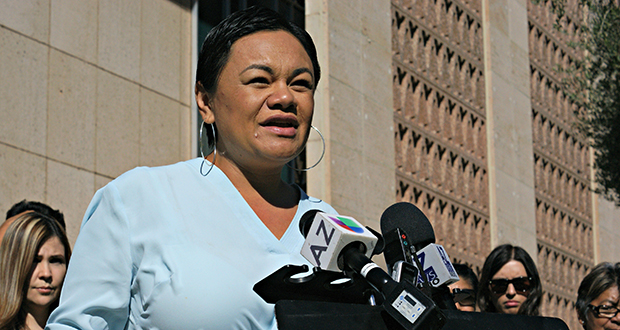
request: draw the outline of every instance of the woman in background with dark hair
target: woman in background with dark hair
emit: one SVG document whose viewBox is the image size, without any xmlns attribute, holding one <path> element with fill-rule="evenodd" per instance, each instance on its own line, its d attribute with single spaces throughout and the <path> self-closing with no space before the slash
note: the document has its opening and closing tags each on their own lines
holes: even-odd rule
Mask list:
<svg viewBox="0 0 620 330">
<path fill-rule="evenodd" d="M 309 35 L 271 10 L 256 7 L 234 13 L 211 30 L 205 39 L 198 61 L 195 88 L 196 101 L 206 130 L 209 148 L 202 157 L 168 166 L 134 169 L 122 175 L 98 191 L 86 212 L 75 246 L 75 253 L 68 271 L 59 307 L 51 314 L 48 329 L 276 329 L 274 305 L 267 303 L 251 289 L 256 283 L 287 264 L 308 264 L 300 252 L 304 239 L 299 229 L 299 220 L 309 209 L 334 214 L 334 209 L 325 202 L 310 197 L 297 186 L 286 183 L 280 178 L 283 167 L 303 151 L 310 131 L 314 108 L 314 95 L 320 74 L 315 47 Z"/>
<path fill-rule="evenodd" d="M 29 212 L 17 217 L 8 227 L 5 235 L 0 245 L 0 329 L 6 330 L 43 329 L 51 312 L 57 305 L 71 252 L 69 243 L 64 230 L 56 220 L 35 212 Z"/>
<path fill-rule="evenodd" d="M 620 263 L 611 264 L 606 262 L 598 265 L 583 279 L 579 287 L 577 301 L 575 306 L 579 321 L 585 330 L 620 330 L 620 317 L 619 313 L 620 293 L 619 289 L 620 281 Z"/>
<path fill-rule="evenodd" d="M 533 260 L 522 247 L 505 244 L 497 247 L 491 252 L 485 261 L 480 277 L 480 287 L 478 295 L 478 303 L 482 312 L 531 315 L 540 316 L 540 306 L 542 299 L 542 289 L 538 272 Z"/>
<path fill-rule="evenodd" d="M 448 285 L 453 297 L 456 306 L 458 310 L 470 312 L 476 311 L 477 297 L 478 288 L 479 284 L 477 276 L 471 268 L 465 264 L 454 263 L 453 265 L 459 277 L 459 281 Z"/>
</svg>

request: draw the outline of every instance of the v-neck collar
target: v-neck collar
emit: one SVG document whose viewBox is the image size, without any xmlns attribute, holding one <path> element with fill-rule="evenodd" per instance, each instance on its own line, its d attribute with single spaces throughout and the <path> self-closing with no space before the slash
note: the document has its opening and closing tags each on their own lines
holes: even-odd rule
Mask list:
<svg viewBox="0 0 620 330">
<path fill-rule="evenodd" d="M 202 162 L 202 158 L 196 158 L 192 165 L 202 180 L 209 180 L 204 183 L 210 182 L 225 194 L 230 195 L 239 200 L 238 207 L 233 211 L 246 229 L 255 239 L 268 249 L 272 251 L 279 251 L 287 253 L 298 253 L 303 243 L 303 237 L 299 229 L 299 221 L 302 215 L 308 208 L 303 201 L 308 201 L 308 197 L 302 189 L 296 185 L 295 186 L 299 193 L 298 207 L 295 214 L 281 238 L 279 239 L 274 235 L 253 210 L 224 172 L 215 165 L 206 178 L 198 173 Z M 207 160 L 205 166 L 211 166 Z"/>
</svg>

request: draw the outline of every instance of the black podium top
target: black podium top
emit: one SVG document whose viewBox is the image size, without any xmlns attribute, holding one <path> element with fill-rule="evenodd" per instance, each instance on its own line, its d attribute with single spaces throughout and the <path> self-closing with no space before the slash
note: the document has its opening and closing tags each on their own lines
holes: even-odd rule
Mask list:
<svg viewBox="0 0 620 330">
<path fill-rule="evenodd" d="M 283 330 L 401 330 L 404 329 L 382 310 L 381 306 L 374 306 L 354 304 L 293 300 L 282 300 L 277 302 L 275 307 L 278 329 Z M 441 330 L 569 330 L 568 326 L 561 320 L 557 318 L 517 315 L 473 312 L 463 312 L 456 310 L 442 310 L 447 320 Z"/>
</svg>

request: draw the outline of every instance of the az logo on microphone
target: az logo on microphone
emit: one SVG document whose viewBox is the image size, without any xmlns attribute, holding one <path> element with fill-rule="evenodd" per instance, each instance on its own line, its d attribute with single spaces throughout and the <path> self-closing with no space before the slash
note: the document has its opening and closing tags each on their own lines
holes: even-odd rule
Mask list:
<svg viewBox="0 0 620 330">
<path fill-rule="evenodd" d="M 311 264 L 324 270 L 341 271 L 337 264 L 337 260 L 340 253 L 344 247 L 353 242 L 362 242 L 366 248 L 366 254 L 369 258 L 378 239 L 353 218 L 337 215 L 330 215 L 319 212 L 315 216 L 301 251 L 301 253 Z"/>
</svg>

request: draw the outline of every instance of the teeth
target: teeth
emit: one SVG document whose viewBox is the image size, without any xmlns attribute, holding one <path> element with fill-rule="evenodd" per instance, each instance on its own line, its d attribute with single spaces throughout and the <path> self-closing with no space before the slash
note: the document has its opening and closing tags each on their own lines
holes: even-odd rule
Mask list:
<svg viewBox="0 0 620 330">
<path fill-rule="evenodd" d="M 287 127 L 292 127 L 296 126 L 292 123 L 288 122 L 269 122 L 265 124 L 267 125 L 265 126 L 270 126 Z"/>
</svg>

